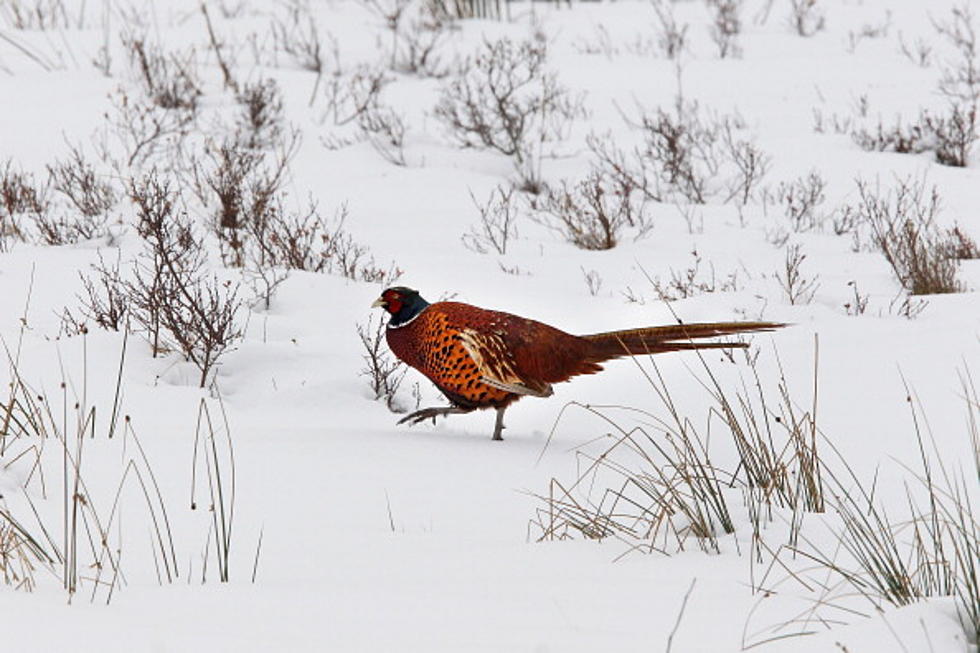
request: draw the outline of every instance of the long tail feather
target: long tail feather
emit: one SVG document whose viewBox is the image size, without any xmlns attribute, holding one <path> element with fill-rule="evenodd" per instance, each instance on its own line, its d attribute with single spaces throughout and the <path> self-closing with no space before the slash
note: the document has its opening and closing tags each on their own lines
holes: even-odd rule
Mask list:
<svg viewBox="0 0 980 653">
<path fill-rule="evenodd" d="M 593 334 L 580 336 L 593 344 L 588 360 L 596 363 L 625 356 L 633 356 L 686 350 L 728 348 L 743 348 L 749 346 L 743 342 L 692 342 L 698 339 L 716 337 L 748 332 L 761 332 L 770 331 L 786 326 L 782 323 L 760 322 L 728 322 L 724 323 L 701 323 L 651 327 Z"/>
</svg>

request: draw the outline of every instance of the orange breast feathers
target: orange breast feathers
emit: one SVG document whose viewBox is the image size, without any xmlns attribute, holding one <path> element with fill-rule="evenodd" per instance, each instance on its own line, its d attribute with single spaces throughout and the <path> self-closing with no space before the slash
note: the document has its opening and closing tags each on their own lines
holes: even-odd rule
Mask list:
<svg viewBox="0 0 980 653">
<path fill-rule="evenodd" d="M 552 393 L 551 384 L 564 381 L 575 375 L 597 372 L 602 367 L 586 359 L 593 345 L 584 339 L 564 332 L 542 323 L 506 313 L 488 310 L 457 302 L 438 302 L 427 307 L 413 320 L 401 326 L 387 329 L 388 345 L 398 357 L 427 376 L 453 401 L 470 406 L 499 406 L 508 404 L 523 395 L 547 396 Z"/>
</svg>

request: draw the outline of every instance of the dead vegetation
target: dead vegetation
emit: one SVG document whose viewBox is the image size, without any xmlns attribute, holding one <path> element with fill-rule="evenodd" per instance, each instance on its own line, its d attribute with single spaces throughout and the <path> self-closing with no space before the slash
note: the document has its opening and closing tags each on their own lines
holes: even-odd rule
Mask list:
<svg viewBox="0 0 980 653">
<path fill-rule="evenodd" d="M 371 317 L 366 325 L 357 324 L 357 332 L 363 348 L 362 359 L 365 365 L 358 374 L 367 380 L 375 399 L 384 401 L 389 410 L 398 413 L 405 410 L 397 404 L 397 394 L 408 368 L 389 352 L 385 343 L 385 322 L 379 319 L 376 325 Z"/>
<path fill-rule="evenodd" d="M 713 20 L 709 29 L 710 37 L 716 47 L 719 58 L 736 58 L 741 56 L 742 50 L 737 41 L 742 29 L 741 16 L 742 0 L 707 0 L 707 4 L 713 13 Z"/>
<path fill-rule="evenodd" d="M 546 195 L 534 203 L 537 220 L 560 233 L 564 239 L 578 247 L 589 250 L 608 250 L 616 246 L 624 230 L 628 228 L 635 230 L 634 238 L 640 238 L 649 232 L 652 226 L 649 216 L 644 213 L 644 196 L 633 192 L 630 179 L 612 178 L 595 169 L 584 179 L 573 184 L 563 180 L 559 188 L 550 189 Z"/>
<path fill-rule="evenodd" d="M 801 176 L 791 181 L 780 182 L 775 188 L 765 188 L 762 193 L 762 200 L 765 207 L 771 204 L 781 207 L 792 232 L 798 233 L 821 230 L 827 218 L 826 214 L 819 209 L 826 199 L 825 191 L 826 182 L 817 170 L 811 170 L 805 177 Z"/>
<path fill-rule="evenodd" d="M 935 221 L 941 210 L 941 202 L 937 187 L 927 188 L 924 181 L 906 177 L 889 190 L 875 187 L 865 181 L 858 180 L 859 203 L 851 208 L 856 217 L 857 228 L 866 231 L 872 246 L 885 257 L 902 287 L 912 295 L 938 294 L 960 292 L 966 289 L 958 277 L 958 253 L 971 253 L 970 240 L 964 246 L 964 233 L 956 229 L 942 229 Z"/>
<path fill-rule="evenodd" d="M 485 41 L 477 54 L 460 62 L 443 88 L 434 113 L 460 147 L 478 147 L 494 150 L 511 158 L 524 190 L 537 193 L 543 188 L 538 164 L 544 144 L 560 139 L 574 119 L 583 115 L 582 101 L 559 83 L 556 74 L 546 69 L 547 47 L 542 38 L 517 42 L 507 39 Z"/>
<path fill-rule="evenodd" d="M 130 415 L 122 411 L 122 371 L 127 353 L 124 339 L 116 377 L 97 381 L 108 385 L 109 405 L 88 404 L 84 392 L 77 396 L 64 390 L 77 385 L 63 374 L 57 394 L 29 384 L 24 375 L 26 370 L 10 358 L 11 381 L 0 403 L 0 464 L 20 480 L 6 488 L 0 500 L 0 576 L 5 584 L 22 591 L 61 585 L 69 604 L 79 600 L 108 604 L 132 582 L 174 583 L 191 573 L 192 567 L 178 568 L 178 550 L 185 547 L 171 521 L 173 510 Z M 207 516 L 200 543 L 187 543 L 202 553 L 200 583 L 210 581 L 209 567 L 216 567 L 220 581 L 228 581 L 235 497 L 235 468 L 230 431 L 212 421 L 207 399 L 201 401 L 191 475 L 192 510 L 196 507 L 198 467 L 211 493 L 204 496 Z M 99 467 L 96 481 L 96 461 L 108 457 L 117 464 Z M 212 539 L 218 542 L 210 565 Z"/>
<path fill-rule="evenodd" d="M 52 31 L 83 28 L 85 24 L 84 17 L 85 13 L 84 6 L 79 8 L 62 0 L 8 0 L 0 4 L 0 17 L 10 29 L 28 31 Z"/>
<path fill-rule="evenodd" d="M 149 463 L 127 418 L 123 423 L 116 404 L 104 412 L 59 392 L 55 397 L 27 384 L 18 365 L 10 360 L 12 381 L 0 409 L 0 458 L 5 468 L 23 470 L 23 481 L 0 501 L 0 533 L 5 533 L 4 541 L 13 557 L 0 556 L 0 574 L 29 592 L 38 584 L 37 571 L 62 586 L 70 604 L 78 595 L 108 603 L 123 583 L 120 561 L 123 547 L 119 531 L 119 500 L 124 494 L 135 493 L 146 512 L 143 516 L 132 515 L 149 526 L 153 562 L 159 582 L 172 582 L 177 577 L 172 534 L 163 499 Z M 114 435 L 123 435 L 134 445 L 123 456 L 116 483 L 109 482 L 110 492 L 92 490 L 86 481 L 89 470 L 83 463 L 91 449 L 109 445 Z M 47 475 L 57 476 L 60 469 L 61 496 L 49 490 Z M 117 391 L 121 382 L 118 376 L 115 382 Z"/>
<path fill-rule="evenodd" d="M 674 3 L 669 0 L 653 0 L 651 4 L 656 15 L 658 27 L 656 41 L 660 53 L 667 59 L 676 59 L 688 47 L 688 31 L 689 27 L 688 23 L 679 24 L 674 14 Z"/>
<path fill-rule="evenodd" d="M 740 285 L 737 272 L 731 272 L 720 278 L 716 273 L 714 264 L 709 262 L 707 271 L 702 267 L 703 259 L 696 249 L 691 254 L 693 261 L 691 265 L 682 270 L 670 269 L 668 275 L 664 278 L 659 276 L 652 279 L 651 284 L 658 298 L 664 301 L 675 301 L 708 293 L 723 292 L 732 292 L 740 289 Z"/>
<path fill-rule="evenodd" d="M 697 102 L 687 102 L 678 97 L 672 111 L 660 107 L 650 112 L 640 106 L 638 119 L 625 118 L 641 137 L 641 144 L 625 151 L 607 138 L 593 134 L 587 141 L 594 156 L 594 167 L 622 188 L 638 193 L 650 201 L 703 204 L 713 202 L 746 204 L 754 197 L 770 166 L 770 158 L 750 140 L 738 134 L 744 127 L 742 120 L 736 115 L 719 116 L 701 109 Z"/>
<path fill-rule="evenodd" d="M 106 215 L 117 201 L 116 193 L 112 185 L 97 173 L 93 165 L 88 161 L 77 147 L 72 147 L 68 159 L 48 166 L 52 189 L 65 196 L 82 215 L 89 218 Z"/>
<path fill-rule="evenodd" d="M 241 109 L 241 117 L 239 123 L 242 128 L 243 136 L 238 139 L 239 143 L 250 149 L 270 149 L 282 143 L 285 138 L 285 122 L 282 93 L 275 79 L 268 78 L 251 83 L 246 82 L 236 96 Z"/>
<path fill-rule="evenodd" d="M 570 485 L 552 478 L 548 494 L 540 497 L 545 503 L 534 524 L 541 529 L 540 539 L 564 539 L 580 535 L 590 539 L 618 538 L 627 543 L 632 551 L 669 553 L 695 547 L 707 552 L 720 553 L 719 541 L 736 530 L 732 501 L 739 495 L 748 506 L 753 532 L 760 533 L 774 506 L 788 510 L 794 515 L 794 526 L 788 534 L 792 543 L 799 537 L 798 518 L 805 512 L 824 512 L 826 503 L 813 408 L 803 412 L 792 403 L 783 378 L 779 381 L 776 405 L 768 405 L 766 394 L 754 399 L 745 391 L 730 397 L 704 362 L 705 387 L 716 424 L 710 436 L 695 426 L 699 421 L 682 414 L 656 363 L 652 361 L 640 369 L 660 407 L 658 413 L 639 409 L 640 423 L 634 424 L 613 407 L 595 407 L 570 404 L 565 409 L 581 409 L 597 417 L 611 432 L 600 452 L 579 450 L 582 472 Z M 739 464 L 733 471 L 713 465 L 709 442 L 718 442 L 714 429 L 724 431 L 737 453 Z"/>
<path fill-rule="evenodd" d="M 916 117 L 887 124 L 880 117 L 874 126 L 858 125 L 848 129 L 854 141 L 864 150 L 917 154 L 931 151 L 939 164 L 955 167 L 967 167 L 970 163 L 973 146 L 980 136 L 980 47 L 977 40 L 975 20 L 970 5 L 965 3 L 953 8 L 948 18 L 933 22 L 939 40 L 953 55 L 942 68 L 937 90 L 945 105 L 940 108 L 920 108 Z"/>
<path fill-rule="evenodd" d="M 8 159 L 4 164 L 0 179 L 0 208 L 5 216 L 12 216 L 16 214 L 42 213 L 46 210 L 48 203 L 47 197 L 48 185 L 36 182 L 33 175 L 15 169 L 13 161 Z"/>
<path fill-rule="evenodd" d="M 104 129 L 95 145 L 100 159 L 122 177 L 131 170 L 140 170 L 158 165 L 163 166 L 174 161 L 181 142 L 192 132 L 196 115 L 187 111 L 170 111 L 159 107 L 143 98 L 131 96 L 127 91 L 121 89 L 110 96 L 111 106 Z"/>
<path fill-rule="evenodd" d="M 242 302 L 239 296 L 240 284 L 223 280 L 206 270 L 207 256 L 203 241 L 187 217 L 179 212 L 179 198 L 168 182 L 149 176 L 131 185 L 130 196 L 137 208 L 138 230 L 145 246 L 134 262 L 132 279 L 124 282 L 131 318 L 151 344 L 154 355 L 168 351 L 178 351 L 199 370 L 199 386 L 205 388 L 221 358 L 235 347 L 242 336 L 239 314 Z"/>
<path fill-rule="evenodd" d="M 397 72 L 425 77 L 440 78 L 449 72 L 443 60 L 440 50 L 454 28 L 454 17 L 436 2 L 418 4 L 403 0 L 365 0 L 365 4 L 381 19 L 384 26 L 389 32 L 391 40 L 387 55 L 390 69 Z"/>
<path fill-rule="evenodd" d="M 321 41 L 318 24 L 306 5 L 302 3 L 284 4 L 285 16 L 276 15 L 271 22 L 271 30 L 275 51 L 287 55 L 295 66 L 301 69 L 316 73 L 318 78 L 324 73 L 326 51 Z"/>
<path fill-rule="evenodd" d="M 819 287 L 818 276 L 809 276 L 802 270 L 802 264 L 807 258 L 799 244 L 786 245 L 783 265 L 775 274 L 776 279 L 787 301 L 792 305 L 803 305 L 811 303 Z"/>
<path fill-rule="evenodd" d="M 508 245 L 517 235 L 516 223 L 519 211 L 518 200 L 515 196 L 516 188 L 498 185 L 490 194 L 486 202 L 482 205 L 471 192 L 471 198 L 480 215 L 478 223 L 462 236 L 463 245 L 479 254 L 485 254 L 492 250 L 501 255 L 506 254 Z"/>
<path fill-rule="evenodd" d="M 531 524 L 539 540 L 614 539 L 623 542 L 622 552 L 671 554 L 694 548 L 713 554 L 733 549 L 750 560 L 752 591 L 768 596 L 776 570 L 783 570 L 786 580 L 820 596 L 803 617 L 821 619 L 822 609 L 837 610 L 851 597 L 859 597 L 880 610 L 884 604 L 900 606 L 938 596 L 953 597 L 968 637 L 977 636 L 980 594 L 976 561 L 980 559 L 980 526 L 971 503 L 970 473 L 946 464 L 909 392 L 912 419 L 921 457 L 918 469 L 905 468 L 910 477 L 901 518 L 875 498 L 876 481 L 862 480 L 818 426 L 816 372 L 809 406 L 802 408 L 794 401 L 781 371 L 772 392 L 761 377 L 755 357 L 748 357 L 752 389 L 746 383 L 732 394 L 723 388 L 709 366 L 702 359 L 710 434 L 696 426 L 702 421 L 682 410 L 653 360 L 639 367 L 658 406 L 654 410 L 569 403 L 564 411 L 580 411 L 597 418 L 608 435 L 577 449 L 580 473 L 568 483 L 553 477 Z M 968 375 L 962 377 L 970 440 L 977 449 L 980 403 Z M 818 545 L 807 532 L 814 513 L 833 515 L 833 541 Z M 721 447 L 735 451 L 734 464 L 722 467 L 715 460 L 732 458 Z M 779 638 L 793 635 L 780 629 Z"/>
<path fill-rule="evenodd" d="M 380 156 L 393 165 L 406 166 L 407 162 L 404 149 L 407 126 L 400 113 L 394 109 L 379 102 L 368 106 L 358 116 L 358 127 L 362 135 L 371 145 Z"/>
<path fill-rule="evenodd" d="M 195 52 L 191 51 L 185 54 L 165 53 L 160 46 L 148 42 L 142 38 L 131 38 L 124 41 L 129 59 L 129 63 L 141 84 L 143 93 L 157 106 L 164 109 L 181 110 L 193 114 L 197 112 L 199 100 L 202 94 L 196 72 Z"/>
<path fill-rule="evenodd" d="M 24 241 L 28 237 L 22 224 L 23 216 L 34 216 L 46 214 L 49 204 L 47 197 L 49 188 L 47 184 L 42 185 L 36 182 L 33 175 L 15 169 L 12 161 L 8 159 L 0 170 L 0 252 L 8 251 L 15 241 Z"/>
<path fill-rule="evenodd" d="M 114 187 L 86 159 L 78 148 L 72 147 L 68 159 L 49 165 L 46 184 L 38 184 L 32 175 L 16 171 L 9 160 L 0 174 L 0 251 L 6 251 L 16 241 L 58 246 L 103 237 L 108 234 L 109 213 L 117 201 Z"/>
<path fill-rule="evenodd" d="M 452 19 L 470 19 L 475 18 L 501 20 L 506 16 L 510 17 L 510 9 L 508 4 L 499 0 L 433 0 L 433 5 L 436 11 L 440 14 Z M 506 13 L 502 10 L 502 6 L 507 8 Z"/>
<path fill-rule="evenodd" d="M 802 37 L 810 37 L 825 28 L 825 13 L 819 0 L 790 0 L 790 12 L 787 21 L 792 31 Z"/>
</svg>

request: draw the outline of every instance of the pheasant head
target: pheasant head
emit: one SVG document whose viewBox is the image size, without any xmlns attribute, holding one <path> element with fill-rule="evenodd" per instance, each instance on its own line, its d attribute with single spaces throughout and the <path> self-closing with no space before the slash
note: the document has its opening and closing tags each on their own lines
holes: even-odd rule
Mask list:
<svg viewBox="0 0 980 653">
<path fill-rule="evenodd" d="M 389 326 L 394 328 L 406 324 L 413 319 L 424 309 L 429 306 L 429 302 L 422 298 L 417 290 L 398 286 L 384 290 L 379 298 L 373 303 L 371 307 L 382 307 L 391 315 Z"/>
</svg>

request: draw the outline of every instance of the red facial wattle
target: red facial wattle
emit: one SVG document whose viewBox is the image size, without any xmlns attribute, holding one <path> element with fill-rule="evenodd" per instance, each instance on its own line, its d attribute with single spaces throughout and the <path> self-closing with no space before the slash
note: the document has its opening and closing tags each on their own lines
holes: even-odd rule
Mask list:
<svg viewBox="0 0 980 653">
<path fill-rule="evenodd" d="M 401 309 L 403 305 L 400 294 L 395 293 L 388 293 L 384 298 L 386 303 L 385 307 L 388 312 L 393 315 L 398 313 Z"/>
</svg>

